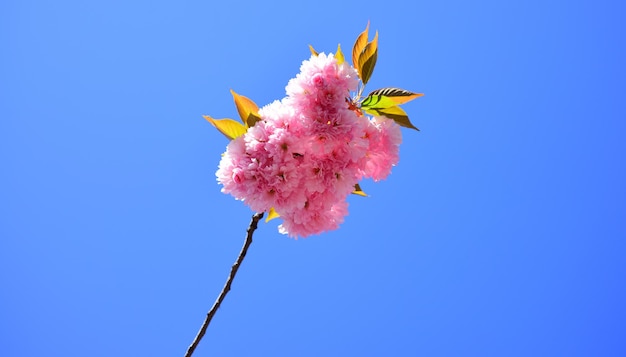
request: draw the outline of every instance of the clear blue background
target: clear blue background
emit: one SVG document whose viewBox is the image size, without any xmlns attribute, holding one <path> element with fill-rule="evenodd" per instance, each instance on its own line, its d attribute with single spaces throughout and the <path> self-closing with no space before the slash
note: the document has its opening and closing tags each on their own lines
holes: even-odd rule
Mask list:
<svg viewBox="0 0 626 357">
<path fill-rule="evenodd" d="M 350 214 L 339 230 L 295 241 L 277 233 L 278 220 L 261 225 L 229 295 L 194 356 L 626 356 L 626 184 L 625 163 L 626 102 L 625 7 L 618 1 L 447 1 L 367 2 L 331 1 L 278 3 L 211 1 L 4 1 L 0 7 L 0 356 L 182 356 L 215 299 L 242 244 L 252 212 L 245 205 L 221 193 L 213 175 L 227 141 L 200 116 L 236 117 L 230 88 L 263 105 L 284 96 L 284 86 L 309 56 L 308 43 L 321 51 L 334 52 L 339 42 L 347 51 L 368 20 L 380 33 L 379 61 L 368 89 L 395 86 L 427 94 L 404 106 L 421 132 L 405 130 L 400 163 L 385 182 L 362 182 L 368 198 L 350 196 Z"/>
</svg>

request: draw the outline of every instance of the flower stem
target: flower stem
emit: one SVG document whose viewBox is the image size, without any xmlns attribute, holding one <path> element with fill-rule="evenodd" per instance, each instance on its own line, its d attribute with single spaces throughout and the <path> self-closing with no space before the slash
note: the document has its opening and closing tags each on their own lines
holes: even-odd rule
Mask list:
<svg viewBox="0 0 626 357">
<path fill-rule="evenodd" d="M 208 313 L 200 329 L 186 353 L 184 357 L 191 357 L 195 349 L 205 334 L 208 327 L 213 317 L 227 294 L 230 290 L 232 282 L 243 260 L 252 241 L 253 233 L 256 230 L 258 223 L 263 216 L 264 212 L 253 214 L 249 227 L 248 227 L 245 241 L 240 253 L 232 267 L 230 273 L 224 286 L 217 299 Z"/>
</svg>

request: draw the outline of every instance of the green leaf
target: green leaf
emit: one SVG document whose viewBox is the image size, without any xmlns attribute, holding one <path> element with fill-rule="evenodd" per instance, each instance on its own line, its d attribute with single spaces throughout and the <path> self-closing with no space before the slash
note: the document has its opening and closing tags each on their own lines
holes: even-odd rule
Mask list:
<svg viewBox="0 0 626 357">
<path fill-rule="evenodd" d="M 378 36 L 378 32 L 376 32 L 374 39 L 365 46 L 362 52 L 359 56 L 358 61 L 358 67 L 357 67 L 360 78 L 364 85 L 368 82 L 373 72 L 377 59 Z"/>
<path fill-rule="evenodd" d="M 392 107 L 398 104 L 394 102 L 393 98 L 381 95 L 378 95 L 370 93 L 366 98 L 364 98 L 360 105 L 361 105 L 361 109 L 367 110 L 368 109 L 382 109 Z"/>
<path fill-rule="evenodd" d="M 335 57 L 337 60 L 337 64 L 340 65 L 344 63 L 345 62 L 345 58 L 343 53 L 341 50 L 340 44 L 338 44 L 338 47 L 336 52 Z"/>
<path fill-rule="evenodd" d="M 408 116 L 404 110 L 398 106 L 394 106 L 394 107 L 378 109 L 372 108 L 374 109 L 366 109 L 366 112 L 372 115 L 379 116 L 383 116 L 387 118 L 391 119 L 401 126 L 419 131 L 419 129 L 412 124 L 409 119 Z"/>
<path fill-rule="evenodd" d="M 313 47 L 312 45 L 309 45 L 309 48 L 312 55 L 317 57 L 319 54 Z"/>
<path fill-rule="evenodd" d="M 224 135 L 230 140 L 234 139 L 246 133 L 247 128 L 242 124 L 235 120 L 226 118 L 224 119 L 214 119 L 210 116 L 204 115 L 203 117 L 208 121 Z"/>
<path fill-rule="evenodd" d="M 367 194 L 363 191 L 358 183 L 354 185 L 354 191 L 352 191 L 352 194 L 358 195 L 363 197 L 367 197 Z"/>
<path fill-rule="evenodd" d="M 352 59 L 353 67 L 358 69 L 359 56 L 360 56 L 362 52 L 368 41 L 369 20 L 366 28 L 357 38 L 353 46 L 352 55 Z M 360 77 L 360 72 L 359 75 Z"/>
<path fill-rule="evenodd" d="M 268 222 L 273 219 L 280 217 L 280 216 L 275 210 L 273 207 L 271 207 L 265 220 L 265 222 Z"/>
<path fill-rule="evenodd" d="M 376 98 L 384 97 L 390 99 L 384 102 L 385 104 L 389 102 L 393 103 L 397 105 L 403 104 L 415 99 L 424 95 L 423 93 L 414 93 L 403 89 L 397 88 L 383 88 L 372 91 L 364 101 L 371 97 L 374 102 L 382 100 Z M 368 106 L 378 108 L 385 108 L 393 105 L 384 106 L 378 105 L 372 105 L 374 106 L 368 104 Z"/>
<path fill-rule="evenodd" d="M 258 113 L 259 109 L 257 105 L 253 101 L 246 97 L 238 94 L 231 89 L 231 94 L 233 95 L 234 101 L 238 111 L 240 117 L 243 123 L 248 127 L 252 127 L 255 123 L 261 119 Z"/>
</svg>

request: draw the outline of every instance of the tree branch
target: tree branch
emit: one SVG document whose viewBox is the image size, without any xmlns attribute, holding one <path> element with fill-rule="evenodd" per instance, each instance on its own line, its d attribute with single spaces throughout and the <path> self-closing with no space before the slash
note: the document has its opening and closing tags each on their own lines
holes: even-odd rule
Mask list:
<svg viewBox="0 0 626 357">
<path fill-rule="evenodd" d="M 247 234 L 246 239 L 240 253 L 232 267 L 227 280 L 222 290 L 214 304 L 207 314 L 206 318 L 194 340 L 187 350 L 185 357 L 191 357 L 195 349 L 205 334 L 208 327 L 214 315 L 224 299 L 226 295 L 230 290 L 232 282 L 243 260 L 252 241 L 253 233 L 257 228 L 258 222 L 263 217 L 264 212 L 254 214 L 247 230 Z"/>
</svg>

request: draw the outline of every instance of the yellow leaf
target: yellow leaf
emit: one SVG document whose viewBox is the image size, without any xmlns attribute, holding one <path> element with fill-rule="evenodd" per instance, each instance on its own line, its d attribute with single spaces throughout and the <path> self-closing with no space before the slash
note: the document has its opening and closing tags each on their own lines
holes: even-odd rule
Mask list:
<svg viewBox="0 0 626 357">
<path fill-rule="evenodd" d="M 338 44 L 337 53 L 336 51 L 335 57 L 337 60 L 337 64 L 340 65 L 344 63 L 345 62 L 345 58 L 344 55 L 341 50 L 340 44 Z"/>
<path fill-rule="evenodd" d="M 387 118 L 391 119 L 401 126 L 419 131 L 419 129 L 412 124 L 409 119 L 408 116 L 404 110 L 398 106 L 393 106 L 393 107 L 381 109 L 370 109 L 366 110 L 367 113 L 378 116 L 383 116 Z"/>
<path fill-rule="evenodd" d="M 230 140 L 234 139 L 246 133 L 247 128 L 242 124 L 232 119 L 224 118 L 226 119 L 213 119 L 212 117 L 205 115 L 204 118 L 208 121 Z"/>
<path fill-rule="evenodd" d="M 273 219 L 280 217 L 280 215 L 276 212 L 274 208 L 272 206 L 269 211 L 267 216 L 265 220 L 265 222 L 268 222 Z"/>
<path fill-rule="evenodd" d="M 253 101 L 246 97 L 238 94 L 231 89 L 231 93 L 233 96 L 236 107 L 243 123 L 248 127 L 252 127 L 260 118 L 258 113 L 259 109 L 257 105 Z"/>
<path fill-rule="evenodd" d="M 371 42 L 366 44 L 362 52 L 359 56 L 358 61 L 358 65 L 357 69 L 362 82 L 365 84 L 368 82 L 373 72 L 377 59 L 378 33 L 377 31 L 374 38 Z"/>
<path fill-rule="evenodd" d="M 317 56 L 320 54 L 312 47 L 314 46 L 310 45 L 309 46 L 310 51 L 313 56 Z"/>
<path fill-rule="evenodd" d="M 399 115 L 403 115 L 405 116 L 407 115 L 405 111 L 401 108 L 398 106 L 392 106 L 394 107 L 384 108 L 386 109 L 381 109 L 380 112 L 383 112 L 387 114 Z"/>
<path fill-rule="evenodd" d="M 352 55 L 352 60 L 353 66 L 354 68 L 358 68 L 358 63 L 359 57 L 363 51 L 363 50 L 367 43 L 368 39 L 369 20 L 365 30 L 358 36 L 353 46 Z M 360 77 L 360 72 L 359 75 Z"/>
<path fill-rule="evenodd" d="M 363 197 L 367 197 L 367 194 L 363 191 L 362 190 L 359 184 L 355 184 L 354 189 L 352 192 L 352 194 L 358 195 Z"/>
</svg>

